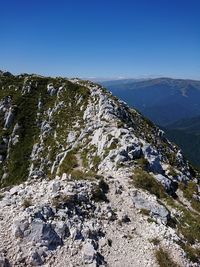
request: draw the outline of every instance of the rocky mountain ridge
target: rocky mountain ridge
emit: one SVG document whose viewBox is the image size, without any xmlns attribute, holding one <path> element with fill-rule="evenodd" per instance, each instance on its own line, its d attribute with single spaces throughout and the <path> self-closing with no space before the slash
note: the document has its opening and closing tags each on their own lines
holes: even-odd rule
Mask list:
<svg viewBox="0 0 200 267">
<path fill-rule="evenodd" d="M 0 131 L 1 143 L 0 148 L 1 172 L 1 228 L 0 243 L 1 251 L 0 266 L 116 266 L 152 266 L 161 266 L 161 259 L 165 258 L 172 266 L 198 266 L 199 262 L 198 258 L 200 237 L 196 232 L 199 228 L 199 197 L 198 174 L 184 158 L 179 148 L 167 140 L 161 130 L 99 85 L 77 79 L 52 78 L 25 74 L 17 76 L 2 74 L 0 78 L 0 116 L 1 126 Z"/>
</svg>

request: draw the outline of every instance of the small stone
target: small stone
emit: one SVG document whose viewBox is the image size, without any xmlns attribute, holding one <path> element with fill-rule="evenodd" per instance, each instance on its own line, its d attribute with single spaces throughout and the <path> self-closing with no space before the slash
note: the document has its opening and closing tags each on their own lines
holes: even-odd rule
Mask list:
<svg viewBox="0 0 200 267">
<path fill-rule="evenodd" d="M 14 186 L 14 187 L 10 189 L 10 194 L 12 195 L 16 195 L 18 193 L 19 189 L 19 187 L 18 186 Z"/>
<path fill-rule="evenodd" d="M 43 261 L 41 257 L 37 251 L 33 252 L 33 254 L 31 256 L 31 262 L 33 266 L 36 266 L 44 264 L 43 263 Z"/>
<path fill-rule="evenodd" d="M 23 238 L 24 236 L 24 234 L 19 225 L 15 225 L 13 228 L 13 234 L 15 238 Z"/>
<path fill-rule="evenodd" d="M 55 230 L 57 234 L 58 234 L 60 238 L 65 239 L 63 238 L 69 237 L 70 234 L 69 229 L 65 222 L 63 221 L 59 221 L 56 225 Z"/>
<path fill-rule="evenodd" d="M 61 178 L 62 182 L 63 181 L 67 180 L 67 174 L 65 173 L 64 172 Z"/>
<path fill-rule="evenodd" d="M 96 256 L 96 252 L 92 244 L 88 242 L 87 243 L 83 245 L 82 250 L 83 257 L 84 261 L 84 263 L 89 264 L 93 263 L 93 260 L 94 262 Z"/>
<path fill-rule="evenodd" d="M 106 246 L 107 244 L 107 239 L 105 238 L 101 238 L 99 241 L 99 247 L 102 248 Z"/>
<path fill-rule="evenodd" d="M 60 182 L 58 181 L 54 181 L 52 184 L 52 185 L 51 189 L 53 193 L 57 193 L 60 189 Z"/>
<path fill-rule="evenodd" d="M 80 230 L 79 230 L 76 228 L 71 228 L 70 231 L 70 235 L 72 239 L 72 240 L 76 240 L 81 238 L 82 235 L 81 234 Z"/>
</svg>

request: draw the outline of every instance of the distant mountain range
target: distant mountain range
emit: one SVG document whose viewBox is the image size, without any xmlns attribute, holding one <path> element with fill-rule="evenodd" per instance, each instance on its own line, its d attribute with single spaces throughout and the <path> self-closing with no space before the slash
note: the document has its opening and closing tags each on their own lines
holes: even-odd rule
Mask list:
<svg viewBox="0 0 200 267">
<path fill-rule="evenodd" d="M 160 126 L 163 127 L 168 137 L 182 148 L 185 154 L 191 162 L 197 166 L 200 166 L 200 81 L 165 78 L 155 78 L 157 79 L 139 80 L 130 79 L 101 82 L 101 84 L 111 90 L 113 94 L 125 101 L 130 105 L 136 108 L 155 123 Z"/>
<path fill-rule="evenodd" d="M 147 116 L 157 124 L 162 126 L 174 123 L 178 120 L 187 118 L 191 118 L 200 115 L 200 81 L 187 80 L 164 78 L 156 78 L 158 79 L 142 80 L 128 80 L 112 81 L 102 82 L 101 84 L 108 88 L 117 96 L 121 98 L 133 106 L 139 109 L 143 114 Z"/>
</svg>

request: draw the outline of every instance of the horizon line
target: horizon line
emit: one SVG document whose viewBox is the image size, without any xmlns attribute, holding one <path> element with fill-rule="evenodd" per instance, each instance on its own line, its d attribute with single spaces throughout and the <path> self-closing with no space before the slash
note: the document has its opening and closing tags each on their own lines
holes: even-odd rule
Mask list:
<svg viewBox="0 0 200 267">
<path fill-rule="evenodd" d="M 104 81 L 131 80 L 142 80 L 159 79 L 163 78 L 168 79 L 185 80 L 189 80 L 200 81 L 200 77 L 196 78 L 198 77 L 193 78 L 191 77 L 182 77 L 165 75 L 157 74 L 159 75 L 151 74 L 153 75 L 149 75 L 143 74 L 145 75 L 129 76 L 95 76 L 75 75 L 65 75 L 47 74 L 43 74 L 32 72 L 12 72 L 8 70 L 2 68 L 1 70 L 0 68 L 0 72 L 8 72 L 15 76 L 20 75 L 26 74 L 31 75 L 35 75 L 47 77 L 62 77 L 68 79 L 75 78 L 84 79 L 82 80 L 100 81 Z"/>
</svg>

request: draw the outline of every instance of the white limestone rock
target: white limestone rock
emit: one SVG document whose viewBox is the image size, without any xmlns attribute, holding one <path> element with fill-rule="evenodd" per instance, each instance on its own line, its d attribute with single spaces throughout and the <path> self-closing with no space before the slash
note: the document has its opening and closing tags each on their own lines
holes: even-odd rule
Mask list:
<svg viewBox="0 0 200 267">
<path fill-rule="evenodd" d="M 92 244 L 88 242 L 84 244 L 82 248 L 83 259 L 85 264 L 90 264 L 94 262 L 96 257 L 96 252 Z"/>
</svg>

